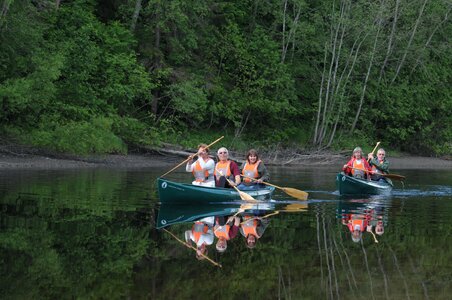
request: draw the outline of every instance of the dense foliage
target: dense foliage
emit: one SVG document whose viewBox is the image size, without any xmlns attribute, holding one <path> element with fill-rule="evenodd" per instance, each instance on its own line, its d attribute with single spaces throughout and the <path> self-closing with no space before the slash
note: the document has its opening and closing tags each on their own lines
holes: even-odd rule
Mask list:
<svg viewBox="0 0 452 300">
<path fill-rule="evenodd" d="M 242 0 L 220 1 L 172 0 L 99 1 L 93 0 L 46 1 L 2 0 L 0 14 L 0 129 L 3 136 L 14 137 L 21 142 L 65 152 L 84 153 L 125 153 L 128 145 L 150 145 L 173 140 L 183 133 L 188 141 L 200 132 L 207 141 L 226 132 L 235 143 L 255 141 L 261 145 L 303 146 L 318 149 L 384 141 L 384 145 L 415 153 L 443 155 L 452 153 L 452 130 L 451 51 L 448 38 L 452 32 L 449 16 L 452 5 L 446 0 L 319 1 L 307 0 L 259 1 Z"/>
</svg>

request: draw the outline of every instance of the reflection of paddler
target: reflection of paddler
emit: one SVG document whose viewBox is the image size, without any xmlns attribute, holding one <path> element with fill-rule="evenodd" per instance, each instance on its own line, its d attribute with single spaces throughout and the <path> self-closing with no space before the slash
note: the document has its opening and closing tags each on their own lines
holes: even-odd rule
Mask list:
<svg viewBox="0 0 452 300">
<path fill-rule="evenodd" d="M 262 237 L 263 234 L 268 225 L 268 219 L 263 219 L 257 218 L 252 215 L 245 215 L 242 220 L 240 230 L 241 234 L 245 237 L 245 242 L 247 247 L 251 249 L 255 247 L 257 240 Z"/>
<path fill-rule="evenodd" d="M 206 246 L 212 244 L 214 239 L 214 235 L 212 229 L 213 224 L 214 220 L 214 217 L 208 217 L 197 221 L 196 220 L 190 230 L 185 231 L 185 240 L 188 244 L 191 240 L 196 244 L 197 252 L 197 258 L 201 259 L 203 257 L 201 253 L 205 255 L 207 254 L 207 250 Z"/>
<path fill-rule="evenodd" d="M 226 251 L 227 247 L 227 241 L 234 238 L 238 232 L 238 227 L 240 223 L 240 218 L 232 216 L 225 220 L 226 217 L 217 217 L 215 221 L 214 233 L 218 240 L 216 244 L 216 248 L 218 252 L 222 252 Z"/>
<path fill-rule="evenodd" d="M 352 239 L 355 243 L 360 241 L 362 237 L 362 233 L 366 230 L 369 223 L 369 219 L 367 213 L 366 215 L 358 214 L 347 214 L 343 220 L 343 221 L 347 226 L 352 235 Z"/>
</svg>

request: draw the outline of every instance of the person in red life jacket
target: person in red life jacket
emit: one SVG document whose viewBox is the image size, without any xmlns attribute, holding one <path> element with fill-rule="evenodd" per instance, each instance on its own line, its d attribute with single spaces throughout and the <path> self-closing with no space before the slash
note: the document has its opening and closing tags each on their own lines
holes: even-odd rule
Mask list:
<svg viewBox="0 0 452 300">
<path fill-rule="evenodd" d="M 207 255 L 207 246 L 213 244 L 214 236 L 212 228 L 214 224 L 214 217 L 207 217 L 200 220 L 194 222 L 193 227 L 189 230 L 185 231 L 185 240 L 187 244 L 191 245 L 191 242 L 195 242 L 197 250 L 196 253 L 196 258 L 200 260 L 204 258 L 202 255 Z"/>
<path fill-rule="evenodd" d="M 230 216 L 226 222 L 226 217 L 217 217 L 215 221 L 214 233 L 218 240 L 216 244 L 216 248 L 218 252 L 222 253 L 226 251 L 227 247 L 227 241 L 231 240 L 231 239 L 235 238 L 239 230 L 240 221 L 240 217 L 234 217 Z"/>
<path fill-rule="evenodd" d="M 386 154 L 384 149 L 380 148 L 377 152 L 377 158 L 374 158 L 373 152 L 368 154 L 368 158 L 370 161 L 370 165 L 373 172 L 371 176 L 371 179 L 376 181 L 381 180 L 385 180 L 385 178 L 378 174 L 388 174 L 389 172 L 389 163 L 386 159 Z"/>
<path fill-rule="evenodd" d="M 371 169 L 370 166 L 367 161 L 363 157 L 362 149 L 360 147 L 356 147 L 353 151 L 353 154 L 350 160 L 344 165 L 342 170 L 343 170 L 346 175 L 352 176 L 358 178 L 362 178 L 362 179 L 366 178 L 370 181 L 370 173 Z"/>
<path fill-rule="evenodd" d="M 240 170 L 243 177 L 243 182 L 237 187 L 241 190 L 253 190 L 264 187 L 263 186 L 262 182 L 269 180 L 269 174 L 263 162 L 259 158 L 257 151 L 251 148 L 246 155 L 246 161 L 241 165 Z M 256 181 L 250 179 L 250 178 L 257 179 Z"/>
<path fill-rule="evenodd" d="M 241 180 L 240 175 L 240 171 L 237 164 L 233 161 L 229 159 L 229 155 L 228 151 L 225 147 L 221 147 L 217 152 L 218 157 L 219 161 L 217 163 L 215 167 L 214 175 L 215 179 L 215 187 L 231 187 L 225 178 L 226 176 L 230 180 L 232 184 L 236 186 L 240 184 Z"/>
<path fill-rule="evenodd" d="M 245 238 L 245 243 L 248 248 L 251 249 L 255 247 L 257 240 L 261 238 L 263 234 L 269 223 L 268 219 L 262 219 L 256 216 L 250 215 L 244 215 L 240 228 L 240 232 Z"/>
<path fill-rule="evenodd" d="M 214 175 L 215 161 L 209 157 L 209 150 L 206 144 L 198 144 L 198 150 L 197 154 L 198 158 L 193 164 L 193 159 L 189 160 L 186 166 L 186 172 L 192 172 L 195 178 L 195 179 L 192 183 L 193 185 L 197 185 L 211 187 L 215 187 Z"/>
</svg>

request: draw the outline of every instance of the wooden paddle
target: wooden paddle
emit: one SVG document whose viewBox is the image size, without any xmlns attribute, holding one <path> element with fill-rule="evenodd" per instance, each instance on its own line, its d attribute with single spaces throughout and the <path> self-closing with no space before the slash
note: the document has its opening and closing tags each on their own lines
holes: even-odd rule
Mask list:
<svg viewBox="0 0 452 300">
<path fill-rule="evenodd" d="M 197 153 L 190 155 L 187 159 L 182 162 L 161 176 L 162 177 L 166 176 L 168 174 L 176 169 L 188 161 L 194 158 L 194 157 L 199 154 Z M 223 136 L 222 136 L 207 146 L 206 148 L 210 148 L 213 145 L 225 137 Z"/>
<path fill-rule="evenodd" d="M 280 187 L 278 186 L 264 181 L 262 183 L 282 190 L 287 194 L 297 199 L 302 200 L 307 200 L 309 194 L 306 192 L 294 188 L 286 187 Z M 258 181 L 257 179 L 249 177 L 244 176 L 242 177 L 247 178 L 254 181 Z"/>
<path fill-rule="evenodd" d="M 196 251 L 198 250 L 190 244 L 186 243 L 181 240 L 171 232 L 164 228 L 162 228 L 163 230 L 169 234 L 179 242 L 186 246 L 187 247 L 192 249 Z M 201 256 L 202 256 L 210 262 L 216 266 L 220 267 L 221 269 L 222 265 L 214 261 L 207 256 L 202 253 L 201 252 Z"/>
<path fill-rule="evenodd" d="M 223 175 L 222 171 L 219 171 L 220 174 L 225 177 L 225 178 L 229 184 L 231 186 L 238 192 L 240 196 L 243 201 L 253 202 L 257 202 L 259 201 L 255 199 L 250 195 L 246 193 L 239 190 L 227 177 Z"/>
<path fill-rule="evenodd" d="M 364 172 L 368 172 L 372 174 L 375 174 L 380 175 L 387 178 L 397 180 L 404 181 L 406 177 L 401 175 L 395 174 L 388 174 L 376 173 L 378 172 L 364 170 Z M 357 170 L 362 170 L 360 169 L 359 169 L 348 166 L 348 168 L 354 169 Z"/>
<path fill-rule="evenodd" d="M 372 152 L 371 151 L 372 155 L 373 155 L 380 143 L 380 141 L 378 142 L 377 143 Z M 368 159 L 368 162 L 370 162 L 370 159 Z"/>
</svg>

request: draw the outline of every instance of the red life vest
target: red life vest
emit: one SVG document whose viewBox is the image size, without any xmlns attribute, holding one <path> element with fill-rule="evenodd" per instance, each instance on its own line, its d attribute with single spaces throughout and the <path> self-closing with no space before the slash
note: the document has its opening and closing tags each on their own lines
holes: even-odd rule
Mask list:
<svg viewBox="0 0 452 300">
<path fill-rule="evenodd" d="M 258 167 L 261 161 L 261 159 L 254 164 L 250 164 L 247 162 L 246 161 L 242 172 L 243 177 L 244 175 L 244 182 L 249 183 L 251 182 L 251 178 L 257 179 L 259 175 L 258 171 Z M 250 178 L 245 178 L 248 177 Z"/>
<path fill-rule="evenodd" d="M 229 235 L 230 225 L 226 224 L 227 225 L 219 226 L 215 229 L 215 236 L 218 238 L 222 238 L 222 237 L 228 240 L 230 239 Z"/>
<path fill-rule="evenodd" d="M 192 227 L 192 232 L 195 244 L 196 242 L 197 244 L 202 234 L 206 234 L 208 230 L 208 226 L 202 222 L 195 222 L 193 226 Z"/>
<path fill-rule="evenodd" d="M 192 174 L 194 175 L 195 179 L 195 181 L 200 182 L 204 182 L 209 177 L 209 173 L 207 170 L 203 170 L 199 160 L 197 160 L 193 168 Z"/>
</svg>

